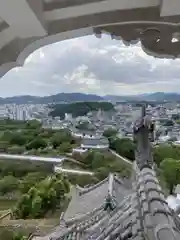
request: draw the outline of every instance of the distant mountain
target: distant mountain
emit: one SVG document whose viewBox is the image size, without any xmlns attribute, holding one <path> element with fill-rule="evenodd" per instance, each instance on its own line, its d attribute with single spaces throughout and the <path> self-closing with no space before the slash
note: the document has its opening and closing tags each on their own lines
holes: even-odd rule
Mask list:
<svg viewBox="0 0 180 240">
<path fill-rule="evenodd" d="M 113 102 L 120 101 L 129 101 L 137 98 L 137 96 L 129 96 L 131 95 L 123 96 L 111 95 L 108 95 L 104 96 L 104 99 L 108 101 L 108 100 Z"/>
<path fill-rule="evenodd" d="M 155 101 L 159 102 L 168 101 L 180 101 L 180 94 L 178 93 L 168 93 L 160 92 L 157 92 L 153 93 L 147 93 L 138 95 L 120 96 L 108 95 L 104 97 L 106 100 L 115 101 Z"/>
<path fill-rule="evenodd" d="M 25 95 L 23 96 L 17 96 L 5 98 L 0 98 L 0 104 L 14 104 L 12 103 L 20 104 L 24 104 L 31 103 L 38 104 L 38 103 L 42 104 L 46 104 L 56 102 L 56 103 L 61 102 L 70 102 L 89 101 L 103 101 L 104 99 L 104 98 L 97 95 L 92 94 L 74 93 L 59 93 L 59 94 L 48 96 L 42 97 Z"/>
<path fill-rule="evenodd" d="M 169 93 L 159 92 L 155 92 L 157 93 L 148 94 L 143 97 L 145 100 L 154 101 L 180 101 L 180 94 L 178 93 Z"/>
<path fill-rule="evenodd" d="M 74 93 L 61 93 L 49 96 L 46 96 L 42 97 L 26 95 L 22 96 L 17 96 L 5 98 L 0 98 L 0 104 L 10 104 L 14 103 L 19 104 L 25 104 L 29 103 L 36 104 L 40 103 L 41 104 L 55 103 L 64 102 L 71 102 L 92 101 L 110 101 L 114 102 L 121 101 L 156 101 L 160 102 L 165 101 L 180 101 L 180 94 L 176 93 L 155 92 L 155 93 L 135 95 L 120 96 L 112 95 L 107 95 L 103 97 L 94 94 Z"/>
</svg>

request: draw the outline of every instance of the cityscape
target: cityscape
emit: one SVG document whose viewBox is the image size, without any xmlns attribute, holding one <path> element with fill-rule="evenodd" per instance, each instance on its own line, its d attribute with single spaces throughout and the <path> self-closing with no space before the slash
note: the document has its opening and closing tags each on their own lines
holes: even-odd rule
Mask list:
<svg viewBox="0 0 180 240">
<path fill-rule="evenodd" d="M 178 213 L 180 208 L 179 189 L 180 180 L 175 173 L 180 171 L 178 160 L 180 153 L 180 104 L 174 101 L 169 102 L 165 101 L 160 103 L 156 101 L 146 102 L 142 101 L 134 102 L 127 101 L 119 102 L 104 100 L 98 101 L 64 102 L 44 104 L 27 103 L 23 104 L 1 104 L 0 109 L 0 159 L 1 164 L 0 195 L 0 205 L 2 198 L 1 215 L 1 224 L 7 224 L 13 227 L 21 218 L 20 230 L 17 234 L 36 240 L 56 239 L 60 236 L 74 236 L 78 234 L 76 230 L 71 230 L 73 222 L 78 220 L 79 227 L 83 227 L 84 218 L 86 215 L 88 228 L 94 227 L 98 218 L 99 224 L 105 217 L 106 207 L 107 203 L 107 214 L 117 210 L 117 201 L 121 203 L 118 208 L 120 212 L 133 201 L 129 196 L 134 196 L 132 192 L 131 172 L 134 167 L 136 135 L 134 125 L 137 120 L 142 118 L 142 105 L 146 110 L 146 116 L 154 125 L 151 137 L 151 143 L 153 147 L 154 159 L 159 177 L 159 183 L 165 192 L 165 197 L 170 209 Z M 45 183 L 49 187 L 56 184 L 48 190 L 48 194 L 56 194 L 47 196 L 45 192 L 39 195 L 38 193 Z M 130 230 L 123 233 L 124 239 L 133 235 Z M 46 220 L 42 227 L 42 222 L 37 223 L 36 219 L 41 219 L 43 216 Z M 96 238 L 99 234 L 93 231 L 88 233 Z M 92 215 L 93 221 L 88 217 L 89 211 Z M 80 190 L 79 200 L 77 204 L 77 194 Z M 147 153 L 142 163 L 146 162 Z M 180 222 L 177 216 L 174 221 Z M 26 196 L 30 202 L 26 203 Z M 25 231 L 23 224 L 27 224 Z M 49 198 L 49 203 L 44 199 Z M 2 236 L 7 233 L 3 231 Z M 140 149 L 138 154 L 142 154 Z M 139 155 L 138 159 L 143 158 Z M 36 180 L 40 182 L 35 184 Z M 109 192 L 113 191 L 111 196 Z M 114 221 L 112 217 L 112 225 Z"/>
<path fill-rule="evenodd" d="M 104 131 L 110 128 L 114 128 L 117 132 L 117 136 L 120 138 L 126 137 L 132 139 L 133 135 L 133 124 L 136 119 L 141 116 L 141 106 L 133 106 L 136 104 L 127 102 L 128 103 L 123 102 L 121 103 L 114 103 L 112 104 L 115 111 L 103 111 L 101 108 L 97 111 L 89 112 L 83 116 L 73 117 L 71 113 L 65 113 L 65 117 L 58 116 L 52 117 L 50 104 L 0 104 L 0 120 L 7 119 L 23 121 L 36 120 L 42 123 L 44 128 L 58 129 L 67 128 L 71 131 L 76 132 L 75 128 L 78 124 L 83 122 L 87 125 L 85 130 L 92 129 L 91 134 L 103 134 Z M 165 102 L 160 104 L 156 104 L 156 102 L 153 102 L 153 107 L 151 104 L 147 104 L 147 114 L 151 117 L 154 122 L 156 127 L 155 138 L 155 143 L 162 144 L 160 143 L 171 142 L 176 145 L 180 144 L 180 137 L 179 133 L 180 129 L 180 104 L 177 102 Z M 68 106 L 67 102 L 64 106 Z M 75 134 L 80 134 L 80 129 L 78 133 Z"/>
</svg>

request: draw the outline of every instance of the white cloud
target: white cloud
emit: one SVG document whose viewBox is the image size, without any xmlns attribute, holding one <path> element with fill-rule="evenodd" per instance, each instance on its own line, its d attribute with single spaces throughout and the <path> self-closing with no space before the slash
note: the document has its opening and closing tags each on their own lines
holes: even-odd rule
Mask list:
<svg viewBox="0 0 180 240">
<path fill-rule="evenodd" d="M 5 75 L 0 81 L 0 96 L 25 95 L 23 94 L 34 95 L 40 95 L 40 96 L 53 94 L 61 92 L 80 92 L 93 93 L 101 95 L 112 94 L 120 95 L 131 94 L 137 94 L 145 92 L 165 91 L 176 92 L 180 92 L 180 67 L 179 69 L 180 60 L 159 59 L 146 55 L 142 50 L 140 44 L 129 47 L 124 46 L 120 41 L 111 40 L 109 36 L 103 36 L 102 40 L 92 36 L 78 38 L 49 45 L 36 51 L 28 57 L 23 67 L 14 69 Z"/>
</svg>

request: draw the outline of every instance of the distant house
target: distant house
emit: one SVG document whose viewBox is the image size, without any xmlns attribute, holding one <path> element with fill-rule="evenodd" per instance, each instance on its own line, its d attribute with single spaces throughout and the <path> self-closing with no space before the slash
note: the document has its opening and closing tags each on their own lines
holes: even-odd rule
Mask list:
<svg viewBox="0 0 180 240">
<path fill-rule="evenodd" d="M 174 141 L 173 144 L 177 146 L 180 146 L 180 140 L 176 140 L 178 141 Z"/>
<path fill-rule="evenodd" d="M 72 148 L 72 153 L 74 153 L 83 154 L 87 152 L 87 149 L 79 148 L 74 148 L 73 150 Z"/>
<path fill-rule="evenodd" d="M 79 130 L 75 129 L 77 130 L 71 130 L 71 134 L 75 137 L 80 138 L 91 138 L 89 139 L 93 138 L 96 138 L 96 135 L 94 135 L 94 132 L 90 131 L 83 131 Z"/>
<path fill-rule="evenodd" d="M 109 147 L 109 142 L 107 138 L 103 137 L 96 137 L 92 138 L 83 138 L 81 145 L 81 148 L 86 149 L 108 149 Z"/>
<path fill-rule="evenodd" d="M 170 138 L 170 136 L 166 135 L 168 136 L 160 136 L 158 140 L 158 143 L 163 143 L 167 142 Z"/>
</svg>

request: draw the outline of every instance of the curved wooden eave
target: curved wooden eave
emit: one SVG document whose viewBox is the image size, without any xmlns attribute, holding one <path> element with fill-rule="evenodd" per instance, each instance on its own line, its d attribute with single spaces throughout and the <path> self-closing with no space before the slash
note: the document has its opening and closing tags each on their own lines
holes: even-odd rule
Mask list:
<svg viewBox="0 0 180 240">
<path fill-rule="evenodd" d="M 112 38 L 122 39 L 124 44 L 129 45 L 134 44 L 140 41 L 142 45 L 142 49 L 148 54 L 157 57 L 174 58 L 179 57 L 180 49 L 179 44 L 173 45 L 168 42 L 163 42 L 164 36 L 170 36 L 174 34 L 179 35 L 179 28 L 180 16 L 172 16 L 160 17 L 160 5 L 155 5 L 156 1 L 152 0 L 152 6 L 148 7 L 143 7 L 121 10 L 117 0 L 111 0 L 114 6 L 108 5 L 108 0 L 99 2 L 103 4 L 102 7 L 101 12 L 97 9 L 92 8 L 88 11 L 92 14 L 82 13 L 78 14 L 72 11 L 85 6 L 90 8 L 93 4 L 97 4 L 98 1 L 91 2 L 77 6 L 69 7 L 72 12 L 72 16 L 71 18 L 66 8 L 61 9 L 53 9 L 54 2 L 59 2 L 54 0 L 39 7 L 41 11 L 42 24 L 37 26 L 37 29 L 33 29 L 33 25 L 29 25 L 31 31 L 22 32 L 18 33 L 14 31 L 13 26 L 8 24 L 0 17 L 0 78 L 11 69 L 18 66 L 22 66 L 26 58 L 37 49 L 49 44 L 68 39 L 94 34 L 98 37 L 103 33 L 111 34 Z M 150 36 L 146 34 L 148 29 L 159 29 L 163 34 L 166 33 L 158 44 L 153 38 L 151 43 L 149 40 L 153 34 L 150 33 Z M 33 8 L 33 0 L 28 0 L 29 6 Z M 161 45 L 166 49 L 162 50 Z M 38 14 L 38 18 L 33 21 L 40 19 Z M 148 0 L 143 2 L 147 4 Z M 22 37 L 17 35 L 21 33 Z M 51 5 L 51 9 L 47 7 Z M 38 32 L 40 36 L 36 36 Z M 64 15 L 62 11 L 64 9 Z M 40 29 L 40 33 L 37 30 Z"/>
</svg>

